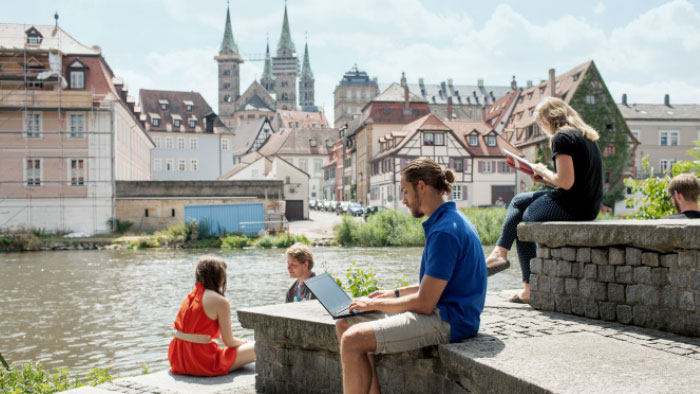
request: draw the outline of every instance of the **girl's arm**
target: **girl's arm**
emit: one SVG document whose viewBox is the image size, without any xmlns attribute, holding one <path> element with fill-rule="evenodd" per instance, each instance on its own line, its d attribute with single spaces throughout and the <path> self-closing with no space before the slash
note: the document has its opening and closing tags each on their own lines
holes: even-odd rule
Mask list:
<svg viewBox="0 0 700 394">
<path fill-rule="evenodd" d="M 228 347 L 236 347 L 247 342 L 234 337 L 231 326 L 231 314 L 229 300 L 222 296 L 220 296 L 215 298 L 213 307 L 216 311 L 217 317 L 223 343 Z"/>
<path fill-rule="evenodd" d="M 534 164 L 532 168 L 535 174 L 541 176 L 544 182 L 561 188 L 565 190 L 569 190 L 573 186 L 575 179 L 573 160 L 570 155 L 563 154 L 559 154 L 555 157 L 557 172 L 555 173 L 547 168 L 544 164 L 538 163 Z"/>
</svg>

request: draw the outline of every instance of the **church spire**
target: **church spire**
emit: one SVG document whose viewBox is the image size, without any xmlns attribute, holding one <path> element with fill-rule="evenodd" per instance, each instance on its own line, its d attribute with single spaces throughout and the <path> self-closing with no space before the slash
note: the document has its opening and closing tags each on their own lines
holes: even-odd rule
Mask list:
<svg viewBox="0 0 700 394">
<path fill-rule="evenodd" d="M 263 80 L 266 79 L 274 80 L 275 78 L 272 72 L 271 61 L 269 46 L 269 40 L 266 47 L 266 53 L 264 67 L 263 75 L 262 76 Z"/>
<path fill-rule="evenodd" d="M 285 8 L 284 12 L 283 25 L 280 39 L 277 50 L 279 51 L 285 45 L 292 53 L 296 51 L 294 44 L 292 40 L 289 26 L 286 2 L 285 3 Z"/>
<path fill-rule="evenodd" d="M 220 55 L 228 54 L 227 50 L 234 54 L 238 54 L 238 49 L 234 39 L 231 25 L 231 21 L 230 14 L 228 6 L 227 7 L 227 12 L 225 28 L 224 36 L 220 48 Z"/>
<path fill-rule="evenodd" d="M 312 73 L 310 64 L 308 46 L 308 42 L 306 42 L 305 45 L 304 59 L 303 63 L 302 72 L 302 77 L 314 78 L 313 77 L 313 73 Z"/>
</svg>

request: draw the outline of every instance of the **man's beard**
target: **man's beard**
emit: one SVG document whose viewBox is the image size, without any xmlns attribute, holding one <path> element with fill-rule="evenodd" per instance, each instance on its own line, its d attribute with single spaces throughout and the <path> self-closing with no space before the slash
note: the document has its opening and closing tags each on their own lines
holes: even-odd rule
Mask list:
<svg viewBox="0 0 700 394">
<path fill-rule="evenodd" d="M 409 207 L 412 215 L 415 218 L 420 218 L 424 216 L 424 213 L 420 211 L 420 207 L 421 203 L 420 197 L 416 196 L 416 200 L 414 204 Z"/>
</svg>

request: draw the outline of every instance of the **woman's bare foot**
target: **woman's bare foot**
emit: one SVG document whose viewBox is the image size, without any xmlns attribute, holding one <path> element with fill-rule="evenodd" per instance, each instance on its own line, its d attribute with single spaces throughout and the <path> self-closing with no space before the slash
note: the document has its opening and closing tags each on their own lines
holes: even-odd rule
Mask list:
<svg viewBox="0 0 700 394">
<path fill-rule="evenodd" d="M 487 272 L 488 276 L 491 276 L 506 269 L 510 267 L 510 263 L 507 258 L 507 249 L 497 246 L 488 257 L 486 260 Z"/>
</svg>

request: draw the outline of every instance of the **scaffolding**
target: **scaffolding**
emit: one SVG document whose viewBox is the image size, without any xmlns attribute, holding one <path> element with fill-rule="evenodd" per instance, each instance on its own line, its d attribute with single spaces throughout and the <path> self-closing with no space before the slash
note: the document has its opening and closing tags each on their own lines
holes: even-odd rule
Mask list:
<svg viewBox="0 0 700 394">
<path fill-rule="evenodd" d="M 117 175 L 115 165 L 115 100 L 107 100 L 107 94 L 95 94 L 94 90 L 66 90 L 64 86 L 61 34 L 57 34 L 55 45 L 47 49 L 39 50 L 25 39 L 23 48 L 7 48 L 1 46 L 9 37 L 0 37 L 0 229 L 19 228 L 64 232 L 75 231 L 94 233 L 107 230 L 106 219 L 115 218 L 115 184 Z M 71 124 L 72 115 L 82 115 L 82 123 Z M 33 124 L 35 114 L 40 114 L 41 125 Z M 34 176 L 38 171 L 39 177 L 28 182 L 29 173 Z M 23 31 L 30 29 L 32 25 L 24 25 Z M 105 218 L 105 212 L 110 212 L 109 217 Z"/>
</svg>

